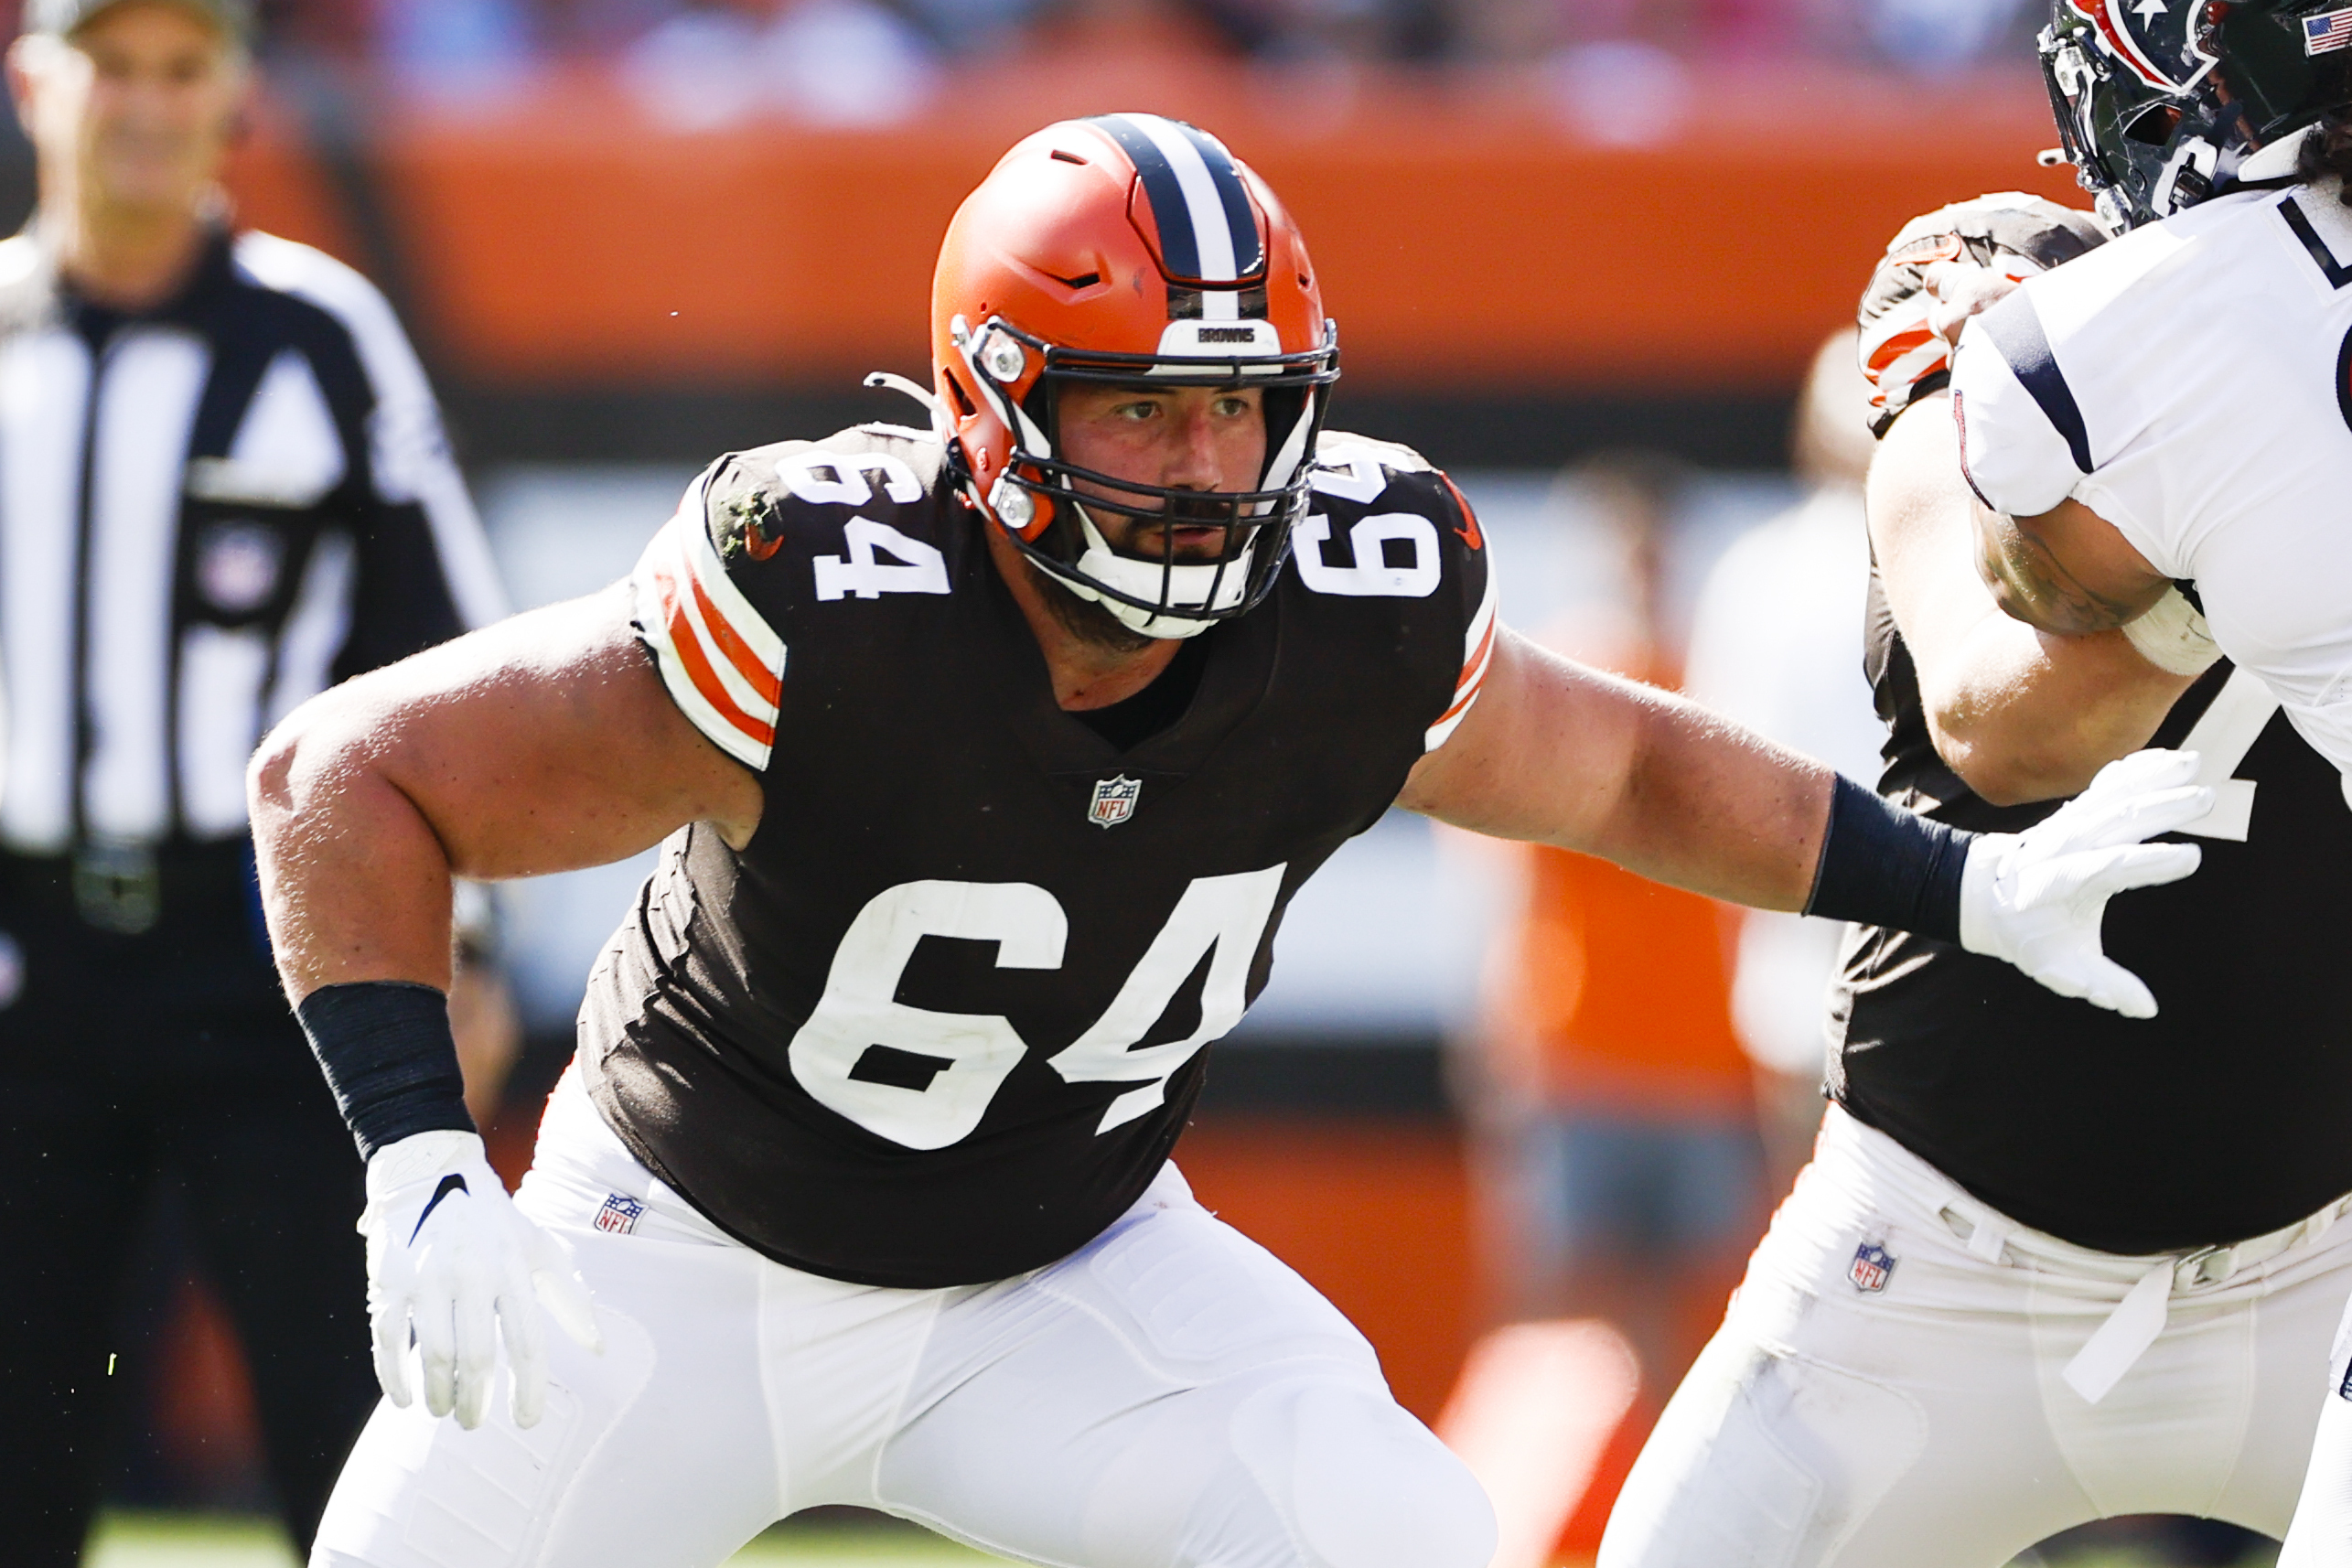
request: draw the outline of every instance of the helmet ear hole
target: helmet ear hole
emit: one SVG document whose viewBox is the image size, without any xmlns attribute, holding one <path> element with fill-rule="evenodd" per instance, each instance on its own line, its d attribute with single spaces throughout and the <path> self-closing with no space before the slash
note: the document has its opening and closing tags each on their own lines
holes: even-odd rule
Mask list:
<svg viewBox="0 0 2352 1568">
<path fill-rule="evenodd" d="M 2150 103 L 2121 128 L 2126 138 L 2142 145 L 2161 147 L 2168 144 L 2183 117 L 2183 111 L 2178 105 L 2165 102 Z"/>
</svg>

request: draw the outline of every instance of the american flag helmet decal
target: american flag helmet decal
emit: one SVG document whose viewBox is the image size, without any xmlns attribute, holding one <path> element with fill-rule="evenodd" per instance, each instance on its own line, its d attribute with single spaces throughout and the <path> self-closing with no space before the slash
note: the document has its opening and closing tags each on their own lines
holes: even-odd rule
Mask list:
<svg viewBox="0 0 2352 1568">
<path fill-rule="evenodd" d="M 2352 47 L 2352 6 L 2302 18 L 2305 56 L 2314 57 Z"/>
</svg>

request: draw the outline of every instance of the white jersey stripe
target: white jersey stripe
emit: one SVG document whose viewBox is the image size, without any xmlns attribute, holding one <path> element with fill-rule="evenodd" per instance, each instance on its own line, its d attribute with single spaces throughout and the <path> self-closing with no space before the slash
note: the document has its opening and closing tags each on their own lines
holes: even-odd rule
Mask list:
<svg viewBox="0 0 2352 1568">
<path fill-rule="evenodd" d="M 1210 170 L 1193 141 L 1169 122 L 1154 115 L 1126 115 L 1122 118 L 1147 137 L 1160 150 L 1177 179 L 1196 237 L 1200 280 L 1210 283 L 1237 281 L 1238 276 L 1235 239 Z"/>
<path fill-rule="evenodd" d="M 124 330 L 110 348 L 94 420 L 89 551 L 108 570 L 84 575 L 89 586 L 85 709 L 91 733 L 84 781 L 84 829 L 92 836 L 151 842 L 168 832 L 171 803 L 166 755 L 174 565 L 185 461 L 197 409 L 209 373 L 212 357 L 203 339 L 183 330 L 143 328 Z"/>
<path fill-rule="evenodd" d="M 5 671 L 5 742 L 0 752 L 0 839 L 17 851 L 53 854 L 68 845 L 72 829 L 73 668 L 68 656 L 76 614 L 76 538 L 70 521 L 79 511 L 82 419 L 91 370 L 89 353 L 78 338 L 59 329 L 11 337 L 0 349 L 0 671 Z"/>
<path fill-rule="evenodd" d="M 1488 556 L 1487 580 L 1480 603 L 1465 633 L 1465 662 L 1449 708 L 1424 734 L 1424 751 L 1433 751 L 1443 746 L 1475 705 L 1491 662 L 1495 641 L 1498 634 L 1498 577 Z"/>
<path fill-rule="evenodd" d="M 708 536 L 697 494 L 697 503 L 691 517 L 672 521 L 686 564 L 730 629 L 743 641 L 761 669 L 779 679 L 787 657 L 786 644 L 733 582 Z"/>
<path fill-rule="evenodd" d="M 259 281 L 325 310 L 347 328 L 378 402 L 370 427 L 372 476 L 379 494 L 390 501 L 415 500 L 424 512 L 446 581 L 460 617 L 470 628 L 488 625 L 510 613 L 506 594 L 461 476 L 448 450 L 437 404 L 421 363 L 383 296 L 359 273 L 312 249 L 263 233 L 246 233 L 236 241 L 236 263 Z"/>
<path fill-rule="evenodd" d="M 728 578 L 703 521 L 704 480 L 698 478 L 671 519 L 650 542 L 634 574 L 639 627 L 656 657 L 666 685 L 687 716 L 714 745 L 756 769 L 764 768 L 772 751 L 779 684 L 788 651 L 782 640 Z"/>
<path fill-rule="evenodd" d="M 285 349 L 273 359 L 250 402 L 227 456 L 193 458 L 188 465 L 186 487 L 192 497 L 227 503 L 306 509 L 318 505 L 346 477 L 348 464 L 333 414 L 308 359 L 298 349 Z"/>
<path fill-rule="evenodd" d="M 331 680 L 333 661 L 348 636 L 351 620 L 350 584 L 357 566 L 357 547 L 348 532 L 338 530 L 323 533 L 315 544 L 294 605 L 280 637 L 264 725 L 274 726 L 303 702 L 327 689 Z"/>
<path fill-rule="evenodd" d="M 672 559 L 663 564 L 680 589 L 672 620 L 682 618 L 729 700 L 747 716 L 772 726 L 778 708 L 771 696 L 755 688 L 728 643 L 728 632 L 734 629 L 730 623 L 709 613 L 717 605 L 708 593 L 707 579 L 686 555 L 692 547 L 673 540 L 671 545 Z M 761 623 L 757 629 L 772 640 L 773 634 Z M 690 531 L 703 537 L 701 528 Z"/>
<path fill-rule="evenodd" d="M 252 628 L 225 628 L 199 622 L 188 625 L 180 640 L 177 752 L 182 821 L 190 834 L 199 839 L 221 839 L 242 833 L 247 826 L 244 767 L 260 739 L 263 685 L 268 674 L 271 645 L 263 631 Z"/>
</svg>

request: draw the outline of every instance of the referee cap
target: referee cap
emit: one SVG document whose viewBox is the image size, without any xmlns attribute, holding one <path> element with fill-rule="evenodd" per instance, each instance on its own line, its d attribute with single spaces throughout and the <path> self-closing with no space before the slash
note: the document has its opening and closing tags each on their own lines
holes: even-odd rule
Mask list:
<svg viewBox="0 0 2352 1568">
<path fill-rule="evenodd" d="M 100 15 L 128 0 L 26 0 L 23 12 L 23 32 L 69 38 Z M 240 43 L 250 42 L 256 29 L 253 0 L 160 0 L 202 16 L 229 38 Z"/>
</svg>

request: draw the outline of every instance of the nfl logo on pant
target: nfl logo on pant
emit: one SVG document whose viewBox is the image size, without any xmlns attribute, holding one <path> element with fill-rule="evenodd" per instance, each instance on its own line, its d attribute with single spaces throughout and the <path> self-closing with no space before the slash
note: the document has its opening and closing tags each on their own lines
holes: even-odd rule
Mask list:
<svg viewBox="0 0 2352 1568">
<path fill-rule="evenodd" d="M 1141 780 L 1128 778 L 1122 775 L 1096 782 L 1092 791 L 1088 820 L 1096 825 L 1108 829 L 1126 821 L 1133 812 L 1141 790 Z"/>
<path fill-rule="evenodd" d="M 637 1199 L 619 1194 L 608 1195 L 595 1219 L 596 1229 L 616 1234 L 629 1234 L 644 1211 L 644 1205 Z"/>
<path fill-rule="evenodd" d="M 1897 1261 L 1882 1244 L 1865 1241 L 1858 1247 L 1849 1269 L 1849 1280 L 1861 1292 L 1876 1293 L 1884 1290 Z"/>
</svg>

